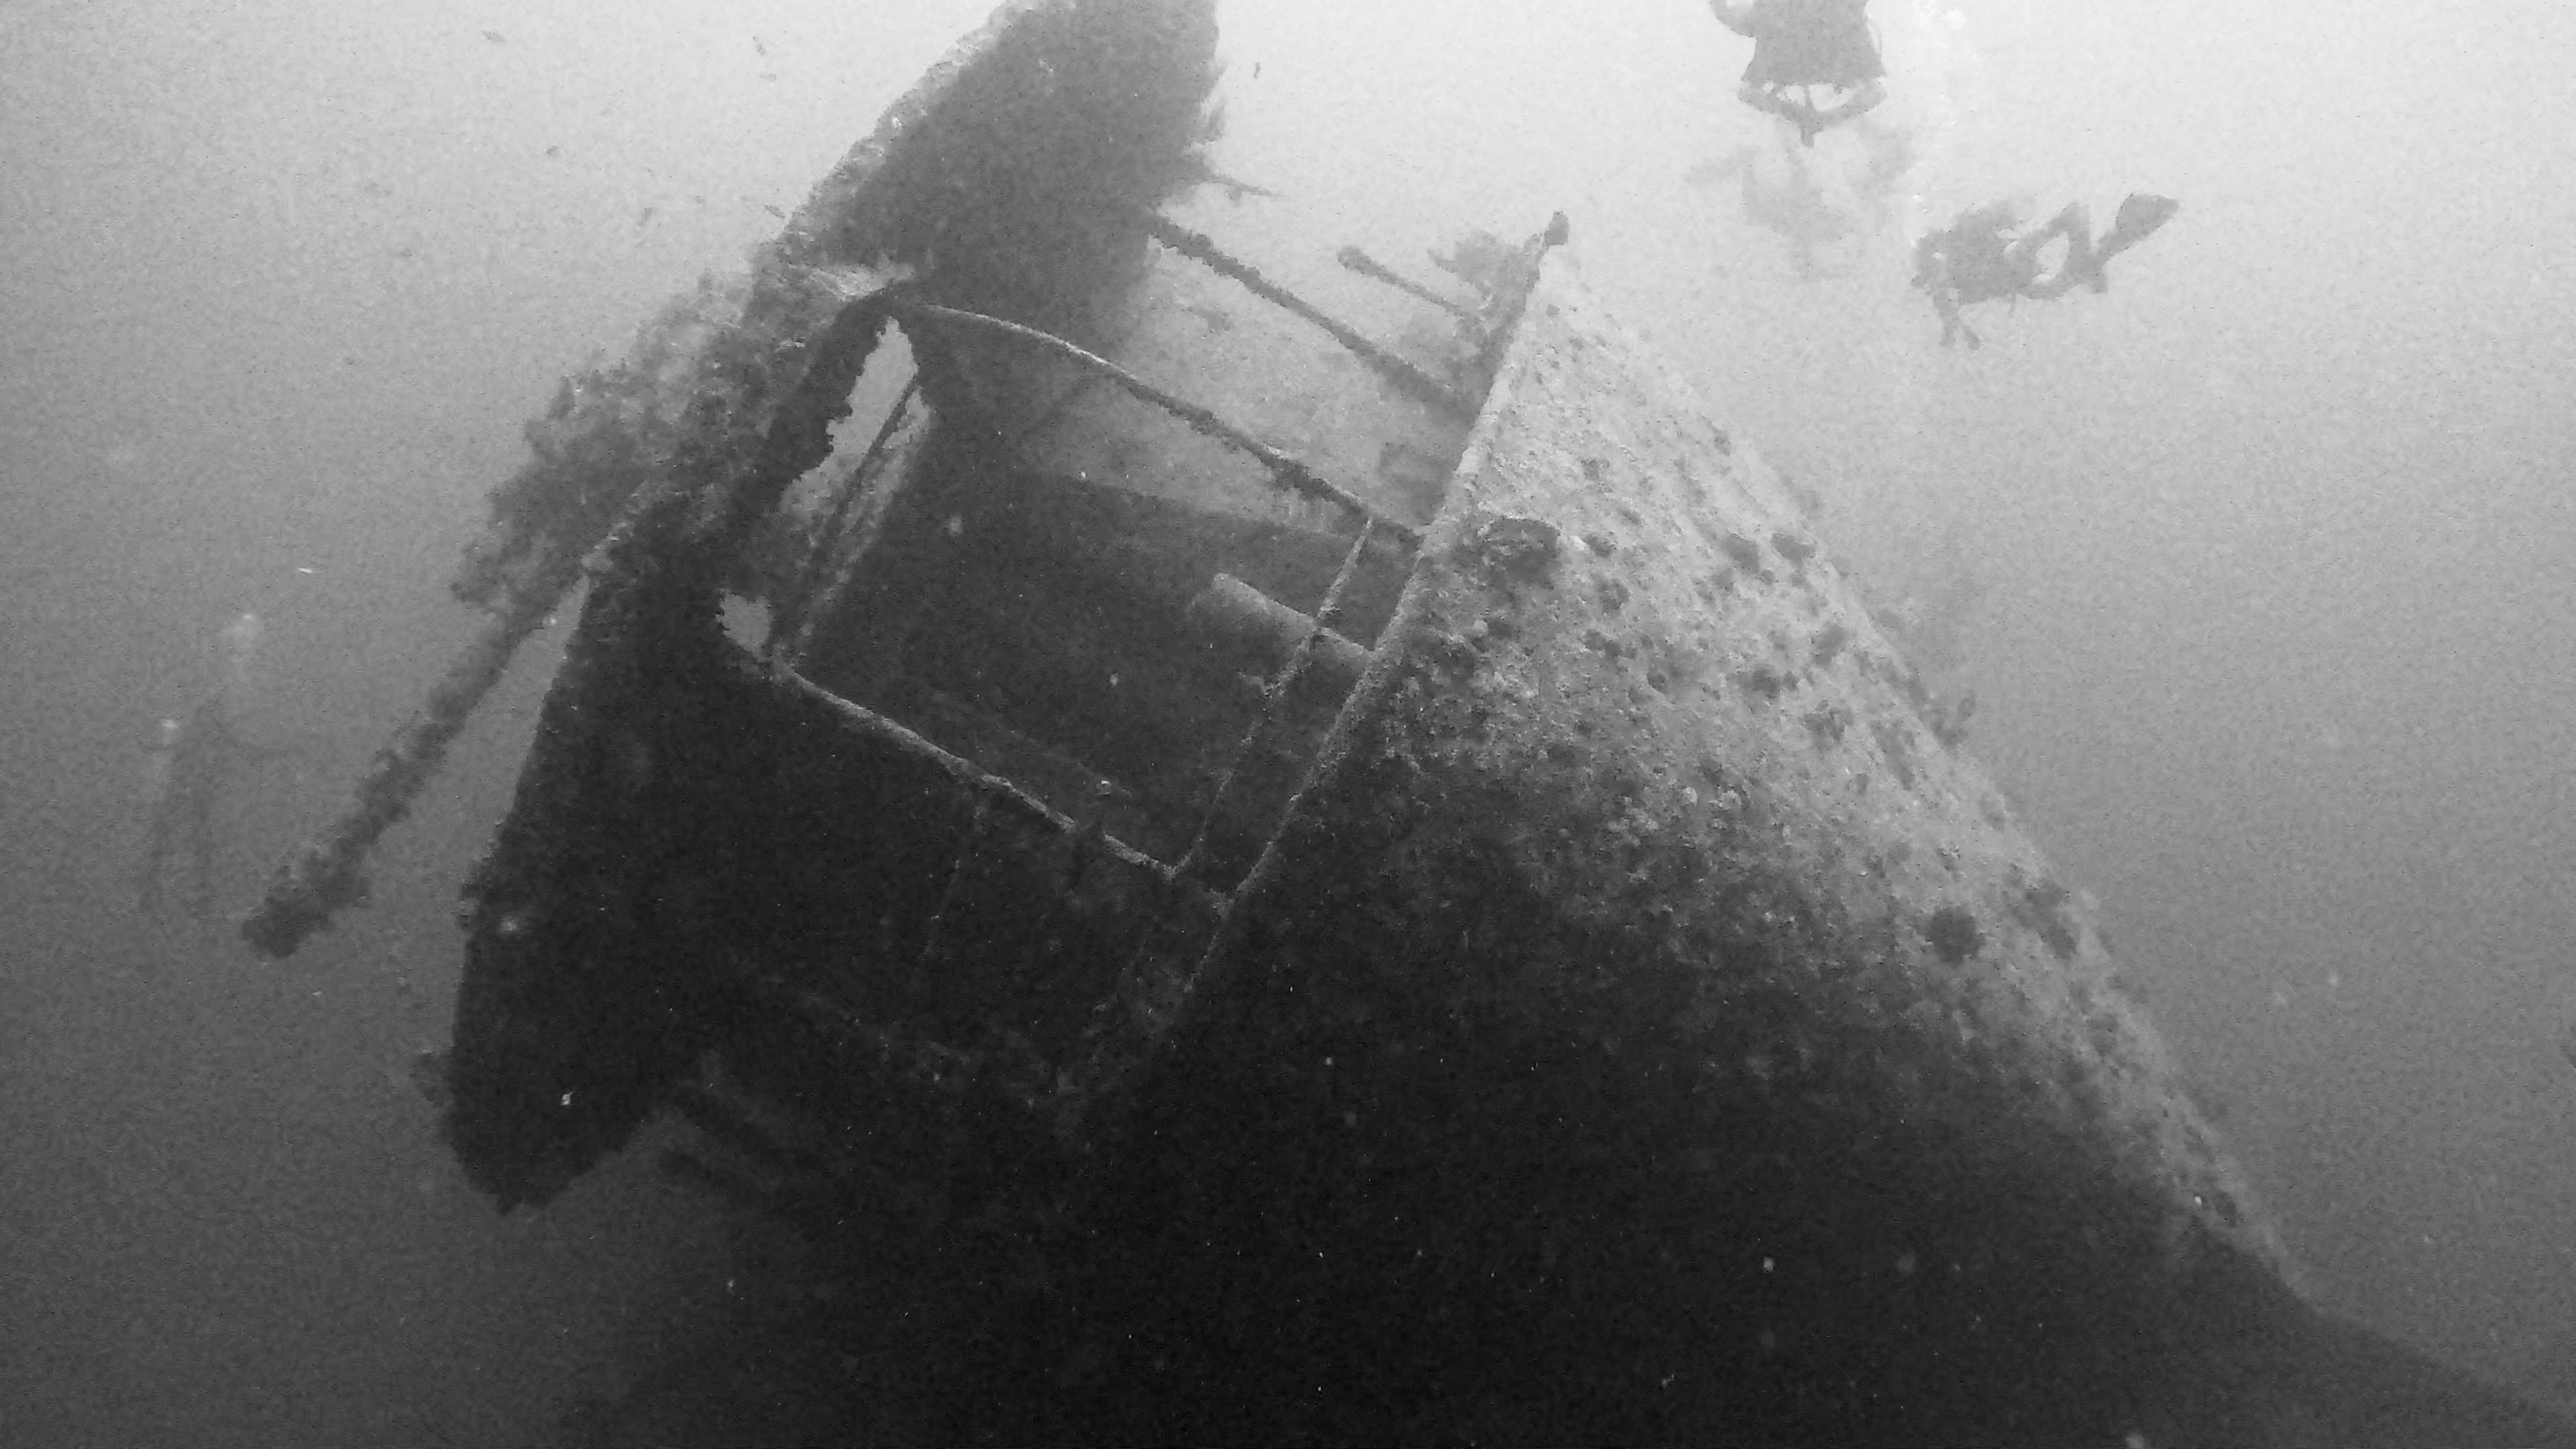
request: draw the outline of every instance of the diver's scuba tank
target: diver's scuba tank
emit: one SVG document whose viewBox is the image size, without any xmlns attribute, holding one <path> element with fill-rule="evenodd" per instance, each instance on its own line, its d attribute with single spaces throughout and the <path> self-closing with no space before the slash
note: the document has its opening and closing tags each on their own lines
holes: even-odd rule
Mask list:
<svg viewBox="0 0 2576 1449">
<path fill-rule="evenodd" d="M 142 779 L 143 799 L 147 807 L 157 806 L 168 790 L 184 725 L 181 719 L 170 717 L 159 720 L 154 742 L 144 753 Z"/>
<path fill-rule="evenodd" d="M 228 719 L 237 719 L 252 699 L 252 673 L 264 627 L 259 615 L 252 611 L 244 611 L 218 631 L 219 670 L 214 687 Z"/>
</svg>

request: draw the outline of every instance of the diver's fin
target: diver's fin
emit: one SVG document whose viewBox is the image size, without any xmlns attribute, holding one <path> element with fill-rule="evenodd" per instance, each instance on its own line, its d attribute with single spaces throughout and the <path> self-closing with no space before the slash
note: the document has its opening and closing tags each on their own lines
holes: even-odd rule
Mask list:
<svg viewBox="0 0 2576 1449">
<path fill-rule="evenodd" d="M 2118 248 L 2109 245 L 2108 240 L 2098 246 L 2089 246 L 2081 234 L 2070 234 L 2068 255 L 2059 282 L 2066 287 L 2080 281 L 2097 295 L 2108 291 L 2107 261 Z"/>
<path fill-rule="evenodd" d="M 2066 269 L 2068 280 L 2080 280 L 2097 293 L 2108 291 L 2106 264 L 2111 257 L 2138 244 L 2159 229 L 2179 209 L 2179 202 L 2169 198 L 2143 193 L 2132 193 L 2122 202 L 2111 228 L 2089 248 L 2081 235 L 2069 232 L 2070 253 Z"/>
<path fill-rule="evenodd" d="M 2113 225 L 2099 244 L 2099 254 L 2106 257 L 2135 245 L 2150 236 L 2179 210 L 2179 202 L 2175 199 L 2144 193 L 2131 193 L 2121 204 Z"/>
</svg>

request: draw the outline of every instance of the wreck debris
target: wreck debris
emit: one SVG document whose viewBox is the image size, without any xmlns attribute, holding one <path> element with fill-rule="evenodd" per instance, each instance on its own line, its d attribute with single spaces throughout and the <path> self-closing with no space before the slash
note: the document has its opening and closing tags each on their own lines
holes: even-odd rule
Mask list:
<svg viewBox="0 0 2576 1449">
<path fill-rule="evenodd" d="M 933 762 L 950 777 L 977 793 L 979 810 L 995 804 L 1069 838 L 1081 833 L 1077 822 L 1007 780 L 949 752 L 894 721 L 847 700 L 788 670 L 779 670 L 773 677 L 778 685 L 830 712 L 852 730 L 876 739 L 900 751 Z M 1176 872 L 1117 841 L 1101 838 L 1092 846 L 1169 880 Z M 978 813 L 976 829 L 980 832 L 983 817 Z"/>
<path fill-rule="evenodd" d="M 684 451 L 708 445 L 692 429 L 727 426 L 729 412 L 760 409 L 759 379 L 796 373 L 802 346 L 842 309 L 836 288 L 815 281 L 834 269 L 875 263 L 897 276 L 928 250 L 941 226 L 976 229 L 993 203 L 909 138 L 927 131 L 934 147 L 984 124 L 1011 128 L 1015 112 L 1045 106 L 1072 57 L 1114 83 L 1091 97 L 1073 125 L 1057 122 L 1059 161 L 1121 206 L 1149 205 L 1205 168 L 1192 154 L 1211 128 L 1202 104 L 1216 76 L 1213 58 L 1169 64 L 1168 57 L 1214 30 L 1204 4 L 1084 5 L 1023 0 L 1008 5 L 889 111 L 873 134 L 854 147 L 738 280 L 704 280 L 641 330 L 625 362 L 565 379 L 544 415 L 526 429 L 533 457 L 492 493 L 490 523 L 469 547 L 452 590 L 487 615 L 422 707 L 377 755 L 339 818 L 287 862 L 242 930 L 257 949 L 288 955 L 338 911 L 365 899 L 364 857 L 437 772 L 449 745 L 527 636 L 551 617 L 581 573 L 583 560 L 651 482 L 666 477 Z M 928 120 L 980 108 L 985 114 L 941 128 Z M 952 299 L 976 301 L 971 278 Z"/>
<path fill-rule="evenodd" d="M 1410 543 L 1418 538 L 1418 530 L 1385 515 L 1315 472 L 1309 465 L 1259 441 L 1210 411 L 1142 380 L 1120 367 L 1057 337 L 1000 319 L 925 303 L 902 306 L 902 314 L 986 329 L 1041 348 L 1115 382 L 1120 387 L 1205 433 L 1259 460 L 1282 485 L 1342 508 Z"/>
<path fill-rule="evenodd" d="M 1465 420 L 1474 416 L 1476 406 L 1449 386 L 1268 280 L 1249 265 L 1224 253 L 1209 239 L 1156 216 L 1145 219 L 1148 231 L 1159 243 L 1204 264 L 1221 275 L 1243 284 L 1248 290 L 1319 327 L 1396 386 Z M 1446 311 L 1451 304 L 1439 303 Z"/>
<path fill-rule="evenodd" d="M 339 911 L 364 900 L 368 891 L 360 862 L 383 832 L 401 819 L 444 760 L 447 749 L 484 696 L 503 674 L 518 645 L 547 619 L 552 600 L 514 598 L 511 608 L 487 616 L 469 645 L 394 739 L 379 751 L 355 788 L 353 802 L 327 832 L 302 847 L 282 866 L 261 903 L 241 927 L 253 947 L 272 955 L 285 956 Z"/>
<path fill-rule="evenodd" d="M 704 1050 L 743 1047 L 714 1024 L 762 1012 L 796 1039 L 743 1071 L 750 1090 L 826 1096 L 931 1181 L 977 1155 L 922 1124 L 990 1110 L 1016 1113 L 1031 1143 L 1087 1141 L 1092 1111 L 1149 1061 L 1195 988 L 1225 897 L 1272 836 L 1332 712 L 1357 680 L 1420 532 L 1383 499 L 1402 479 L 1331 476 L 1358 459 L 1453 454 L 1463 427 L 1440 406 L 1358 385 L 1343 410 L 1387 431 L 1325 440 L 1330 467 L 1285 449 L 1067 334 L 1089 331 L 1168 367 L 1180 337 L 1109 317 L 1158 230 L 1136 198 L 993 177 L 995 195 L 1066 224 L 1042 240 L 1023 214 L 983 219 L 996 251 L 953 246 L 906 277 L 807 268 L 800 283 L 839 306 L 786 368 L 696 402 L 660 481 L 595 554 L 593 589 L 548 705 L 514 813 L 473 882 L 449 1132 L 470 1173 L 502 1202 L 541 1201 L 627 1133 Z M 832 462 L 829 427 L 899 326 L 912 375 L 855 467 Z M 1205 475 L 1140 473 L 1195 437 L 1323 516 L 1228 491 L 1212 509 Z M 1255 363 L 1339 376 L 1315 347 L 1391 355 L 1344 323 L 1311 342 L 1259 322 L 1273 350 Z M 1232 670 L 1198 635 L 1225 607 L 1264 665 L 1252 697 L 1204 690 Z M 827 924 L 850 871 L 924 892 L 869 918 Z M 726 590 L 771 601 L 767 638 L 749 658 L 714 623 Z M 734 883 L 753 879 L 778 916 L 761 953 L 725 944 L 742 922 Z M 1470 376 L 1518 294 L 1458 331 L 1449 367 Z M 1254 293 L 1301 323 L 1321 314 L 1267 281 Z M 1052 179 L 1086 172 L 1043 154 L 1010 155 Z M 1176 253 L 1160 285 L 1204 287 Z M 980 125 L 917 136 L 931 154 Z M 1186 175 L 1186 166 L 1129 164 L 1137 176 Z M 934 1061 L 937 1072 L 886 1072 L 886 1063 Z M 1003 907 L 1050 900 L 1033 921 Z M 970 174 L 990 159 L 945 152 Z"/>
<path fill-rule="evenodd" d="M 1318 627 L 1316 619 L 1282 604 L 1230 575 L 1219 572 L 1189 606 L 1189 617 L 1215 639 L 1245 650 L 1265 678 L 1278 672 L 1302 642 L 1313 640 L 1316 669 L 1343 690 L 1355 682 L 1369 659 L 1369 650 L 1332 630 Z"/>
<path fill-rule="evenodd" d="M 506 558 L 531 597 L 572 557 L 591 584 L 503 823 L 469 883 L 445 1133 L 469 1177 L 504 1207 L 545 1202 L 667 1108 L 696 1129 L 664 1169 L 799 1229 L 866 1314 L 793 1321 L 843 1397 L 948 1373 L 921 1437 L 1042 1442 L 1276 1438 L 1726 1442 L 2241 1442 L 2285 1402 L 2348 1423 L 2287 1345 L 2358 1361 L 2294 1293 L 2295 1267 L 2112 968 L 2092 923 L 1964 755 L 1936 750 L 1902 684 L 1894 647 L 1814 546 L 1787 491 L 1586 296 L 1551 226 L 1521 245 L 1470 237 L 1439 263 L 1477 293 L 1461 310 L 1328 270 L 1345 240 L 1250 189 L 1207 221 L 1213 17 L 1197 0 L 1036 0 L 1006 7 L 809 202 L 740 308 L 668 375 L 622 503 L 514 503 Z M 1271 242 L 1255 274 L 1191 225 Z M 2554 1436 L 2479 1400 L 2498 1442 Z M 1280 278 L 1344 281 L 1330 315 Z M 2411 1390 L 2471 1404 L 2455 1382 L 2418 1371 Z M 861 397 L 885 419 L 834 437 Z M 889 1231 L 919 1253 L 862 1252 Z"/>
<path fill-rule="evenodd" d="M 366 898 L 360 862 L 382 833 L 400 820 L 443 762 L 447 748 L 506 668 L 518 646 L 553 614 L 580 558 L 567 541 L 561 513 L 531 504 L 520 519 L 541 519 L 518 571 L 492 566 L 484 554 L 469 555 L 467 576 L 488 608 L 474 638 L 391 743 L 381 749 L 356 787 L 353 803 L 327 831 L 292 855 L 242 929 L 246 940 L 272 955 L 288 955 L 337 911 Z M 885 320 L 885 304 L 849 301 L 849 279 L 808 269 L 798 290 L 843 304 L 801 349 L 814 357 L 778 410 L 750 485 L 721 491 L 732 506 L 713 536 L 738 547 L 740 535 L 784 486 L 821 456 L 828 428 Z M 673 434 L 663 455 L 665 469 L 680 470 L 726 425 L 727 406 L 702 397 L 689 405 L 697 436 Z M 595 477 L 589 468 L 553 475 L 554 487 L 531 487 L 524 497 L 557 500 L 569 493 L 589 501 L 592 491 L 564 486 L 562 479 Z M 725 339 L 707 339 L 709 359 L 721 365 Z M 541 470 L 562 460 L 560 452 L 532 467 Z"/>
<path fill-rule="evenodd" d="M 1446 311 L 1464 321 L 1473 322 L 1476 318 L 1471 310 L 1441 296 L 1427 287 L 1397 273 L 1356 246 L 1345 246 L 1336 255 L 1336 259 L 1344 266 L 1360 274 L 1394 287 Z"/>
</svg>

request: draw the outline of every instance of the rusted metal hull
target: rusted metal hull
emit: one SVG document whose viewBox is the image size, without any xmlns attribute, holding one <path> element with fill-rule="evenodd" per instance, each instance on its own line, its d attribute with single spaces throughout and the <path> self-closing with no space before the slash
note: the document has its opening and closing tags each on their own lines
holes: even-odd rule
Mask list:
<svg viewBox="0 0 2576 1449">
<path fill-rule="evenodd" d="M 754 1097 L 834 1114 L 840 1144 L 892 1168 L 884 1179 L 816 1165 L 858 1318 L 808 1310 L 775 1330 L 786 1362 L 833 1342 L 870 1368 L 862 1391 L 794 1375 L 799 1432 L 1102 1441 L 2359 1444 L 2571 1441 L 2555 1419 L 2308 1308 L 2267 1222 L 2186 1098 L 2156 1035 L 2120 993 L 2087 905 L 2060 885 L 1979 770 L 1921 722 L 1906 668 L 1760 464 L 1585 297 L 1561 256 L 1544 261 L 1453 481 L 1361 679 L 1337 712 L 1276 834 L 1230 893 L 1188 911 L 1137 862 L 1077 870 L 1074 837 L 1025 843 L 1098 894 L 1076 902 L 991 857 L 886 887 L 937 898 L 956 937 L 954 1041 L 996 1002 L 1094 1001 L 1075 1021 L 1011 1020 L 1029 1059 L 906 1050 L 889 1030 L 826 1047 L 791 1004 L 719 1035 L 726 1053 L 843 1064 L 850 1095 L 744 1062 Z M 870 817 L 791 828 L 799 855 L 846 854 L 861 835 L 892 859 L 943 858 L 972 822 L 935 827 Z M 1097 934 L 1047 958 L 1095 974 L 1063 995 L 997 989 L 994 962 L 1032 948 L 1010 923 Z M 796 778 L 780 794 L 828 802 L 884 796 L 881 780 Z M 783 742 L 833 725 L 750 713 L 742 736 Z M 1086 1052 L 1108 1041 L 1133 1054 L 1085 1086 Z"/>
<path fill-rule="evenodd" d="M 1012 5 L 828 182 L 766 267 L 778 295 L 710 335 L 616 517 L 509 815 L 470 886 L 447 1133 L 470 1174 L 502 1204 L 541 1203 L 668 1107 L 698 1129 L 676 1170 L 802 1232 L 806 1281 L 766 1331 L 806 1373 L 779 1438 L 2168 1443 L 2399 1442 L 2426 1434 L 2564 1443 L 2554 1422 L 2313 1315 L 2277 1238 L 2116 977 L 2085 903 L 2050 870 L 1760 461 L 1585 296 L 1555 225 L 1523 246 L 1461 245 L 1442 288 L 1396 286 L 1272 204 L 1194 200 L 1214 37 L 1209 6 L 1175 0 Z M 538 525 L 477 551 L 476 578 L 561 573 L 567 544 Z M 2376 1384 L 2374 1419 L 2340 1385 Z"/>
<path fill-rule="evenodd" d="M 1190 1017 L 1148 1083 L 1084 1226 L 1089 1273 L 1073 1296 L 1100 1349 L 1101 1436 L 1502 1442 L 2091 1443 L 2407 1442 L 2428 1432 L 2566 1441 L 2562 1425 L 2308 1310 L 2268 1223 L 2185 1096 L 2162 1043 L 2120 991 L 2087 907 L 2056 878 L 1984 776 L 1919 719 L 1907 669 L 1764 471 L 1550 260 L 1373 667 L 1283 833 L 1240 900 Z"/>
</svg>

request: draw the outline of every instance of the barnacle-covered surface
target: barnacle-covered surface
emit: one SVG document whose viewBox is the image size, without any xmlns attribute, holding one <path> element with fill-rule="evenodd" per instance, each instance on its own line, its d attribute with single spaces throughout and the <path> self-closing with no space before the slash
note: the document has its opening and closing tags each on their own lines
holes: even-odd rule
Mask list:
<svg viewBox="0 0 2576 1449">
<path fill-rule="evenodd" d="M 2116 986 L 2098 933 L 1976 767 L 1935 740 L 1902 686 L 1903 668 L 1766 471 L 1556 275 L 1533 297 L 1507 369 L 1332 763 L 1236 909 L 1239 964 L 1153 1081 L 1097 1227 L 1121 1245 L 1086 1283 L 1118 1328 L 1112 1432 L 1223 1438 L 1290 1423 L 1289 1437 L 1359 1439 L 1429 1430 L 1476 1440 L 2116 1442 L 2157 1410 L 2136 1369 L 2178 1324 L 2209 1331 L 2204 1295 L 2286 1298 L 2286 1256 L 2185 1096 L 2162 1044 Z M 1244 1281 L 1281 1312 L 1238 1311 Z"/>
</svg>

